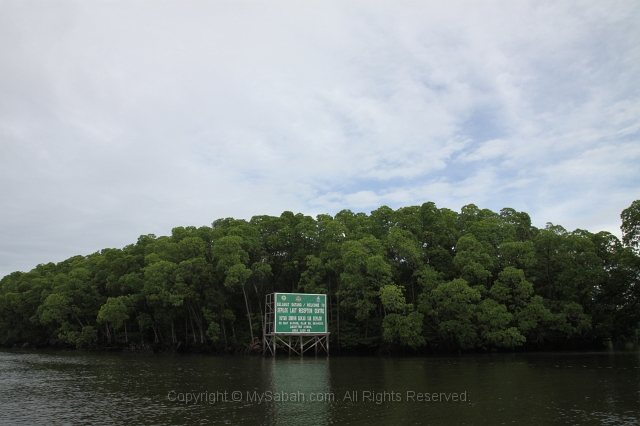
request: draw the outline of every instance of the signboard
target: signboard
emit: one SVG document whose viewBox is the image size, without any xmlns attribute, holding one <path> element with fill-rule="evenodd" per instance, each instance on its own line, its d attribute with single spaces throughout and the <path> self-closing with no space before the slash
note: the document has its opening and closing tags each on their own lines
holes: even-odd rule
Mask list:
<svg viewBox="0 0 640 426">
<path fill-rule="evenodd" d="M 327 333 L 326 310 L 326 295 L 322 294 L 275 293 L 275 333 Z"/>
</svg>

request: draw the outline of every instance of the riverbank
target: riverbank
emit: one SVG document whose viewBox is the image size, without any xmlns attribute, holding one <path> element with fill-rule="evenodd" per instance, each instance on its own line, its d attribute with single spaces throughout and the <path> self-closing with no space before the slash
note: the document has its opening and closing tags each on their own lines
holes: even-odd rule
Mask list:
<svg viewBox="0 0 640 426">
<path fill-rule="evenodd" d="M 226 351 L 218 346 L 195 343 L 185 344 L 181 341 L 176 344 L 167 345 L 161 342 L 153 343 L 136 343 L 93 345 L 81 348 L 55 340 L 43 342 L 26 342 L 20 345 L 0 347 L 5 349 L 26 350 L 76 351 L 80 353 L 85 352 L 117 352 L 140 353 L 185 353 L 223 355 L 262 355 L 262 346 L 260 342 L 244 347 L 239 346 L 229 347 Z M 471 355 L 516 353 L 520 354 L 535 353 L 565 353 L 569 352 L 580 353 L 615 351 L 640 351 L 640 345 L 636 342 L 610 342 L 607 346 L 584 348 L 562 348 L 551 351 L 547 349 L 531 350 L 517 350 L 489 351 L 480 349 L 461 351 L 441 351 L 435 350 L 409 351 L 405 348 L 396 348 L 390 347 L 357 351 L 352 349 L 340 351 L 335 349 L 330 352 L 330 356 L 371 356 L 400 357 L 443 356 L 467 354 Z M 288 354 L 285 350 L 279 348 L 278 353 L 284 355 Z"/>
</svg>

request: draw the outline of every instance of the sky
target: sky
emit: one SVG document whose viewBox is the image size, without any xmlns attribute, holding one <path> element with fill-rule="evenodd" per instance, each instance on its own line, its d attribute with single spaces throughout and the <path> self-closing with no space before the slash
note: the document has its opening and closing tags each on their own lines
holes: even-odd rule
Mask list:
<svg viewBox="0 0 640 426">
<path fill-rule="evenodd" d="M 640 196 L 640 1 L 615 1 L 313 1 L 63 1 L 0 0 L 0 276 L 109 247 L 123 247 L 144 234 L 169 235 L 173 227 L 210 225 L 216 218 L 279 215 L 286 210 L 313 216 L 347 210 L 368 213 L 385 204 L 393 209 L 428 202 L 457 211 L 469 203 L 496 211 L 508 207 L 529 213 L 537 228 L 551 222 L 571 230 L 608 231 L 620 236 L 620 212 Z"/>
</svg>

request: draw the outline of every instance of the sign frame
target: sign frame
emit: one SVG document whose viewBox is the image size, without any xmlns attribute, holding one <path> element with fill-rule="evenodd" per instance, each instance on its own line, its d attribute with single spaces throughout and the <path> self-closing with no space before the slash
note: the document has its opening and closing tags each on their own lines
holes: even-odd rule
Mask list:
<svg viewBox="0 0 640 426">
<path fill-rule="evenodd" d="M 303 293 L 287 293 L 275 292 L 274 294 L 273 331 L 274 334 L 299 335 L 328 334 L 327 313 L 327 294 Z"/>
</svg>

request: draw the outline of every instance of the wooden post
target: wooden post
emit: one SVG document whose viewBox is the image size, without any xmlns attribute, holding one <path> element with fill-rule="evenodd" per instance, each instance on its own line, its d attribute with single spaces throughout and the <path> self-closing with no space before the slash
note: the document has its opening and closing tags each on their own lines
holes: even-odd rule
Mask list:
<svg viewBox="0 0 640 426">
<path fill-rule="evenodd" d="M 325 335 L 326 343 L 326 348 L 327 358 L 329 355 L 329 339 L 328 335 Z"/>
</svg>

